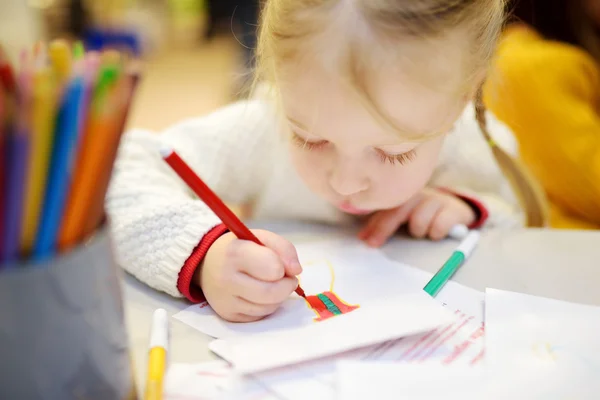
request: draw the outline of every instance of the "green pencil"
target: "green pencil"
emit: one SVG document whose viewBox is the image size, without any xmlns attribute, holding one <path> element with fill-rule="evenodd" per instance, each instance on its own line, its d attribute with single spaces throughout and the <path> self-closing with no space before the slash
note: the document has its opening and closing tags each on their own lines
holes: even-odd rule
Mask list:
<svg viewBox="0 0 600 400">
<path fill-rule="evenodd" d="M 471 231 L 460 244 L 447 261 L 425 286 L 423 290 L 433 297 L 435 297 L 452 277 L 474 250 L 480 238 L 480 233 L 477 231 Z"/>
</svg>

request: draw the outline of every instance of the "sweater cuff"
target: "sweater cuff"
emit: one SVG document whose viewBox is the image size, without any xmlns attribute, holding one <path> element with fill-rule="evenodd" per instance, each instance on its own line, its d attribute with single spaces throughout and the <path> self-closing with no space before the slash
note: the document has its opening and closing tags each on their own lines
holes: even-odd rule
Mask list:
<svg viewBox="0 0 600 400">
<path fill-rule="evenodd" d="M 202 239 L 199 244 L 194 250 L 191 256 L 185 262 L 179 274 L 177 285 L 178 290 L 191 302 L 198 303 L 205 301 L 203 293 L 200 287 L 193 282 L 193 278 L 196 271 L 209 249 L 216 240 L 224 234 L 228 232 L 227 228 L 224 224 L 220 224 L 211 229 Z"/>
<path fill-rule="evenodd" d="M 478 199 L 472 196 L 462 193 L 446 188 L 437 188 L 446 193 L 451 194 L 455 196 L 460 199 L 466 203 L 472 208 L 476 215 L 476 220 L 472 224 L 467 227 L 470 229 L 477 229 L 483 226 L 489 217 L 489 211 L 485 205 Z"/>
</svg>

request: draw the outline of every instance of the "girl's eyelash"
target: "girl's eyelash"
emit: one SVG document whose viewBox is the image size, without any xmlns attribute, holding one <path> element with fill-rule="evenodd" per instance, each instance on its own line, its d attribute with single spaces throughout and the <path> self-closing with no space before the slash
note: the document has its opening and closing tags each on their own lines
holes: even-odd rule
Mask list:
<svg viewBox="0 0 600 400">
<path fill-rule="evenodd" d="M 307 139 L 303 138 L 295 133 L 292 133 L 292 142 L 299 147 L 303 149 L 311 150 L 315 149 L 319 149 L 326 145 L 328 141 L 309 142 Z"/>
<path fill-rule="evenodd" d="M 416 151 L 414 150 L 408 151 L 408 152 L 396 155 L 390 155 L 381 150 L 377 150 L 378 155 L 383 163 L 389 163 L 392 165 L 399 163 L 400 165 L 404 165 L 412 161 L 416 156 Z M 292 132 L 292 140 L 293 144 L 294 144 L 302 149 L 311 150 L 317 150 L 322 148 L 328 144 L 328 142 L 324 140 L 319 141 L 315 142 L 311 142 L 295 133 L 296 132 Z"/>
<path fill-rule="evenodd" d="M 379 149 L 377 152 L 382 162 L 385 163 L 389 162 L 392 166 L 399 162 L 400 165 L 404 165 L 414 160 L 416 156 L 416 151 L 414 150 L 408 151 L 408 152 L 396 155 L 389 155 Z"/>
</svg>

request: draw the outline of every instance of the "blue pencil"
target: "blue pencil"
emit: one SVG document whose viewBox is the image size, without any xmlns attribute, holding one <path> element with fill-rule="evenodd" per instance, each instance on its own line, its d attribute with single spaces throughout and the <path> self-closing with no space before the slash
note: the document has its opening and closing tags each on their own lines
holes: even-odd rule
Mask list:
<svg viewBox="0 0 600 400">
<path fill-rule="evenodd" d="M 8 174 L 6 175 L 5 186 L 6 191 L 4 205 L 5 208 L 4 217 L 2 253 L 1 258 L 2 263 L 11 263 L 17 260 L 19 253 L 19 242 L 21 230 L 25 188 L 25 182 L 28 163 L 29 137 L 26 132 L 20 131 L 15 134 L 11 134 L 6 138 L 5 149 L 5 167 Z"/>
<path fill-rule="evenodd" d="M 48 179 L 39 229 L 34 248 L 34 259 L 41 260 L 54 254 L 56 250 L 57 238 L 65 207 L 71 179 L 71 172 L 74 163 L 80 123 L 79 120 L 82 116 L 80 108 L 83 102 L 84 90 L 84 82 L 80 70 L 67 89 L 63 103 L 59 111 Z"/>
</svg>

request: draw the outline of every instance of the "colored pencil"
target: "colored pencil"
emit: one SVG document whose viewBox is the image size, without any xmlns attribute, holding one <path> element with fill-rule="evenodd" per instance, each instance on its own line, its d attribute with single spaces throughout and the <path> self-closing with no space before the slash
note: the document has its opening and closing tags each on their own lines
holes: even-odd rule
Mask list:
<svg viewBox="0 0 600 400">
<path fill-rule="evenodd" d="M 86 215 L 93 200 L 94 187 L 99 183 L 90 177 L 96 175 L 102 166 L 104 160 L 110 157 L 110 146 L 115 141 L 110 137 L 112 133 L 117 131 L 118 123 L 116 109 L 118 105 L 115 94 L 119 94 L 114 87 L 118 79 L 118 67 L 113 64 L 103 66 L 95 93 L 89 120 L 74 171 L 73 184 L 69 193 L 68 201 L 63 221 L 61 225 L 58 241 L 58 246 L 61 251 L 66 250 L 76 243 L 81 236 Z"/>
<path fill-rule="evenodd" d="M 165 161 L 180 177 L 217 216 L 231 232 L 235 234 L 239 239 L 248 240 L 263 246 L 265 246 L 223 202 L 202 180 L 180 156 L 172 148 L 163 148 L 160 152 L 162 157 Z M 300 297 L 307 298 L 302 288 L 298 285 L 295 291 Z"/>
<path fill-rule="evenodd" d="M 437 295 L 445 285 L 465 262 L 474 250 L 480 238 L 480 233 L 477 231 L 470 231 L 451 256 L 426 285 L 423 290 L 434 298 Z"/>
<path fill-rule="evenodd" d="M 52 151 L 52 143 L 56 113 L 56 89 L 53 82 L 50 68 L 42 64 L 36 70 L 34 76 L 34 84 L 32 114 L 31 145 L 31 156 L 29 166 L 25 208 L 21 240 L 21 250 L 24 254 L 28 254 L 32 251 L 40 222 L 40 218 L 43 204 L 44 194 L 48 176 L 48 167 Z"/>
<path fill-rule="evenodd" d="M 50 45 L 48 50 L 51 63 L 53 67 L 56 76 L 60 83 L 64 83 L 70 78 L 72 67 L 72 52 L 67 41 L 65 40 L 55 40 Z"/>
<path fill-rule="evenodd" d="M 79 244 L 103 225 L 104 214 L 104 199 L 109 182 L 121 135 L 124 129 L 140 72 L 123 73 L 128 61 L 118 51 L 86 52 L 82 44 L 77 41 L 72 47 L 66 40 L 54 40 L 47 48 L 43 42 L 36 43 L 32 50 L 33 58 L 29 60 L 27 51 L 23 51 L 22 61 L 15 71 L 0 46 L 0 268 L 21 258 L 38 261 Z"/>
<path fill-rule="evenodd" d="M 6 138 L 5 157 L 8 163 L 6 167 L 7 174 L 5 180 L 6 197 L 4 202 L 5 212 L 3 220 L 3 238 L 2 253 L 0 260 L 4 263 L 10 263 L 16 261 L 19 255 L 23 213 L 26 191 L 26 183 L 29 160 L 30 137 L 29 114 L 31 106 L 31 91 L 32 87 L 30 66 L 26 53 L 22 53 L 22 71 L 20 75 L 18 84 L 20 95 L 18 99 L 18 116 L 11 124 Z"/>
<path fill-rule="evenodd" d="M 77 146 L 80 110 L 84 89 L 82 71 L 76 71 L 73 81 L 68 86 L 64 100 L 58 113 L 55 137 L 54 141 L 47 187 L 44 198 L 44 204 L 39 228 L 34 247 L 34 258 L 40 260 L 55 253 L 58 233 L 65 210 L 67 196 L 71 178 L 71 172 L 74 156 Z"/>
<path fill-rule="evenodd" d="M 3 85 L 7 92 L 12 93 L 16 92 L 16 81 L 12 66 L 8 57 L 0 45 L 0 83 Z"/>
<path fill-rule="evenodd" d="M 92 202 L 88 212 L 88 216 L 84 223 L 83 230 L 79 240 L 83 240 L 91 235 L 101 224 L 104 217 L 104 205 L 105 195 L 107 191 L 112 173 L 113 166 L 118 150 L 121 135 L 124 131 L 131 107 L 140 78 L 140 72 L 137 66 L 133 65 L 128 73 L 129 81 L 127 85 L 125 85 L 126 95 L 124 108 L 121 113 L 117 131 L 113 133 L 112 137 L 114 141 L 110 144 L 109 148 L 111 151 L 105 161 L 105 165 L 100 170 L 100 175 L 96 187 L 96 191 L 91 197 Z"/>
</svg>

